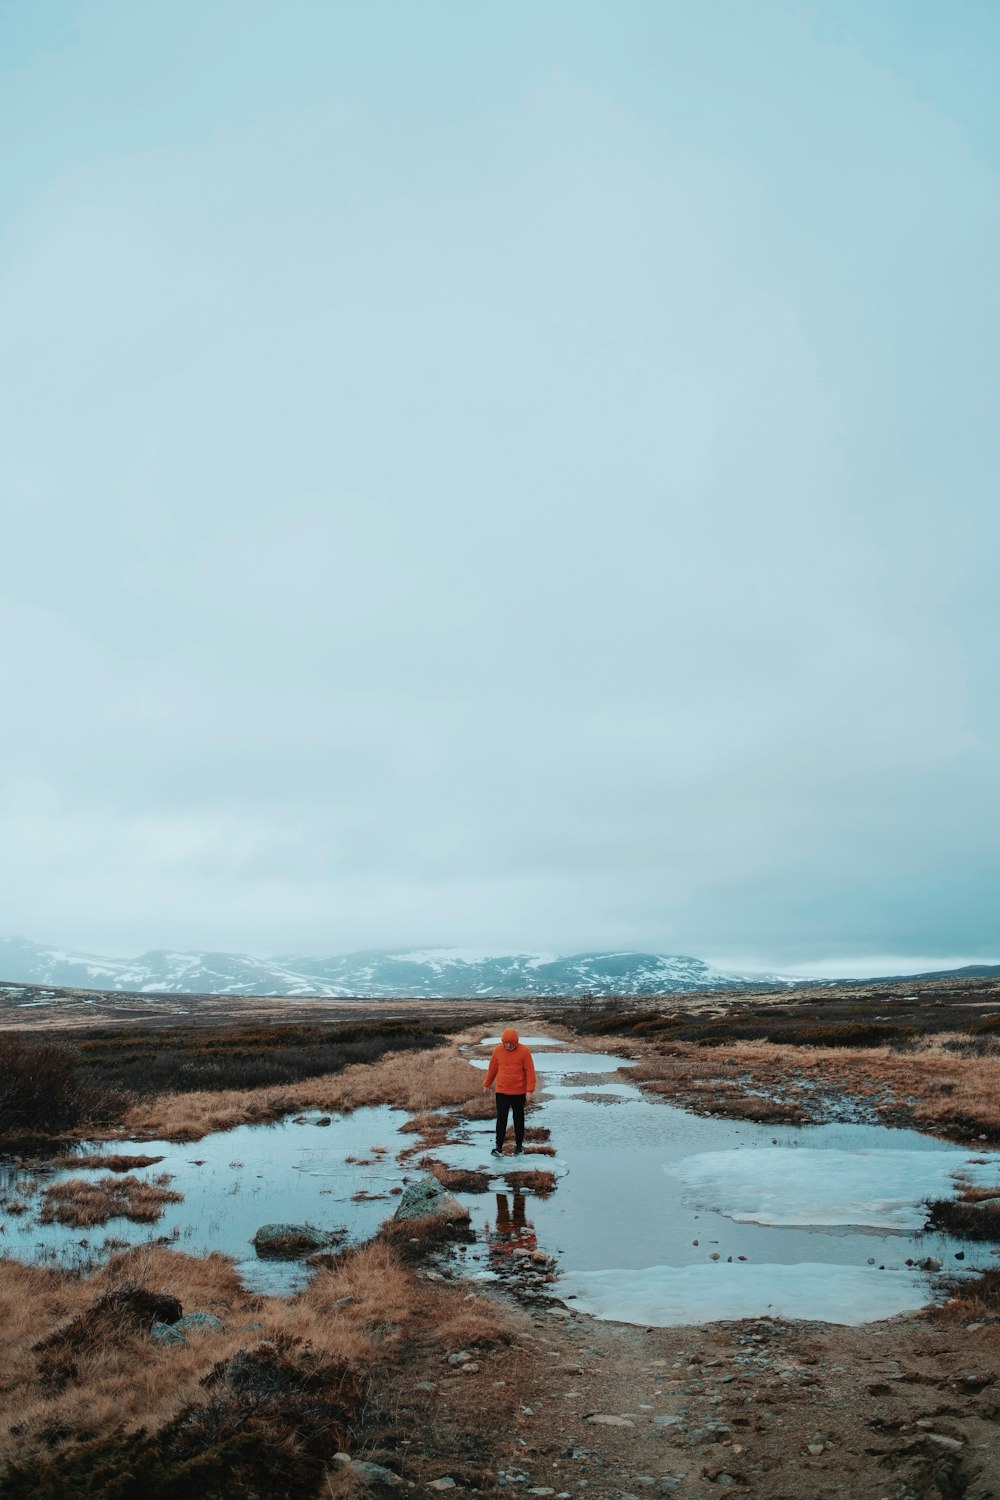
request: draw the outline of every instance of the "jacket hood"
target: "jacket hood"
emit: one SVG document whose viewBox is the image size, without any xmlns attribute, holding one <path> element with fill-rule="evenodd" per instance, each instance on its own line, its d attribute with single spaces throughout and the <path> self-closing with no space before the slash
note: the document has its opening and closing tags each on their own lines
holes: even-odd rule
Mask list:
<svg viewBox="0 0 1000 1500">
<path fill-rule="evenodd" d="M 501 1033 L 501 1041 L 503 1044 L 512 1043 L 518 1043 L 519 1039 L 518 1033 L 513 1027 L 508 1027 Z"/>
</svg>

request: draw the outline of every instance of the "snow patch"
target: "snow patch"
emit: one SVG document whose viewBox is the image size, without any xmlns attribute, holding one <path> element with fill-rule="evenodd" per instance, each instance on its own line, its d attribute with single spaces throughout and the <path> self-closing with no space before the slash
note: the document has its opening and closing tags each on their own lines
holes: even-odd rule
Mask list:
<svg viewBox="0 0 1000 1500">
<path fill-rule="evenodd" d="M 962 1148 L 935 1151 L 811 1149 L 802 1147 L 791 1151 L 772 1148 L 748 1148 L 702 1153 L 662 1167 L 663 1172 L 685 1183 L 701 1207 L 713 1209 L 736 1221 L 778 1226 L 820 1227 L 851 1226 L 902 1232 L 918 1230 L 926 1220 L 925 1199 L 952 1196 L 956 1177 L 987 1183 L 997 1180 L 997 1161 L 976 1165 Z"/>
<path fill-rule="evenodd" d="M 920 1278 L 909 1272 L 819 1263 L 753 1265 L 736 1262 L 681 1267 L 657 1266 L 640 1269 L 619 1268 L 566 1274 L 559 1285 L 562 1298 L 575 1297 L 570 1306 L 600 1319 L 651 1326 L 675 1326 L 764 1316 L 807 1319 L 855 1326 L 924 1307 L 928 1296 Z"/>
</svg>

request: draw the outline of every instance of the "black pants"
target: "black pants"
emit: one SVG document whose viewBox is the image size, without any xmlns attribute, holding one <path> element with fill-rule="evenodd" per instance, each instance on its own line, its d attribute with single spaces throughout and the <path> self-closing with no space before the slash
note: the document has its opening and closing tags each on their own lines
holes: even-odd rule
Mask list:
<svg viewBox="0 0 1000 1500">
<path fill-rule="evenodd" d="M 523 1144 L 524 1132 L 525 1094 L 513 1095 L 496 1092 L 496 1149 L 502 1149 L 506 1133 L 509 1113 L 513 1114 L 515 1144 L 518 1148 Z"/>
</svg>

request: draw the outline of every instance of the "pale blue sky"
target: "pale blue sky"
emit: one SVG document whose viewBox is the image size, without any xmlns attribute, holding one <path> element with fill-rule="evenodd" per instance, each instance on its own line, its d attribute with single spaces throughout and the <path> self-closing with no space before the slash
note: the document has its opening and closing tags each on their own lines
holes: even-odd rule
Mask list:
<svg viewBox="0 0 1000 1500">
<path fill-rule="evenodd" d="M 1000 9 L 991 0 L 550 4 L 0 3 L 0 282 L 3 553 L 0 773 L 0 930 L 115 952 L 162 945 L 312 952 L 425 943 L 563 949 L 635 946 L 771 965 L 1000 957 L 998 551 Z"/>
</svg>

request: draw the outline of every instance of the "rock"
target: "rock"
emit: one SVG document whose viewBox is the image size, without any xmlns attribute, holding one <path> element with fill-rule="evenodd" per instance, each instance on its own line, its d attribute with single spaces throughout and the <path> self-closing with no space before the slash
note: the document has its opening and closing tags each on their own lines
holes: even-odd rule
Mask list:
<svg viewBox="0 0 1000 1500">
<path fill-rule="evenodd" d="M 393 1217 L 395 1222 L 404 1222 L 431 1217 L 449 1222 L 466 1222 L 470 1217 L 469 1212 L 437 1179 L 428 1176 L 418 1179 L 407 1186 L 400 1199 Z"/>
<path fill-rule="evenodd" d="M 817 1457 L 822 1455 L 824 1451 L 824 1445 L 821 1443 L 811 1443 L 807 1445 L 807 1452 L 812 1456 Z"/>
<path fill-rule="evenodd" d="M 455 1353 L 448 1355 L 448 1363 L 453 1366 L 460 1366 L 472 1360 L 473 1356 L 467 1350 L 462 1350 Z"/>
<path fill-rule="evenodd" d="M 530 1257 L 533 1262 L 544 1265 L 548 1264 L 550 1259 L 549 1255 L 543 1250 L 537 1249 L 532 1251 Z"/>
<path fill-rule="evenodd" d="M 929 1256 L 917 1262 L 917 1268 L 926 1271 L 940 1271 L 942 1268 L 942 1262 L 937 1257 Z"/>
<path fill-rule="evenodd" d="M 435 1491 L 446 1491 L 457 1487 L 456 1482 L 451 1476 L 444 1476 L 430 1482 L 427 1486 L 428 1488 Z"/>
<path fill-rule="evenodd" d="M 629 1428 L 635 1426 L 632 1421 L 622 1416 L 603 1414 L 592 1414 L 585 1419 L 593 1425 L 601 1425 L 615 1427 Z"/>
<path fill-rule="evenodd" d="M 224 1331 L 224 1324 L 217 1316 L 203 1312 L 193 1312 L 180 1318 L 176 1323 L 169 1325 L 160 1322 L 154 1323 L 150 1333 L 151 1338 L 156 1344 L 187 1346 L 189 1334 L 199 1334 Z"/>
<path fill-rule="evenodd" d="M 947 1451 L 954 1452 L 960 1451 L 964 1445 L 961 1440 L 950 1437 L 940 1433 L 929 1432 L 927 1435 L 928 1440 Z"/>
<path fill-rule="evenodd" d="M 314 1121 L 314 1124 L 319 1127 L 329 1127 L 332 1123 L 332 1118 L 328 1115 L 321 1117 Z M 378 1465 L 368 1467 L 378 1468 Z M 382 1472 L 388 1473 L 390 1471 L 384 1470 Z"/>
<path fill-rule="evenodd" d="M 153 1342 L 159 1345 L 175 1345 L 187 1347 L 187 1340 L 182 1332 L 177 1329 L 176 1325 L 171 1325 L 155 1322 L 150 1331 L 150 1337 Z"/>
<path fill-rule="evenodd" d="M 401 1477 L 382 1465 L 364 1460 L 352 1460 L 350 1466 L 351 1472 L 360 1476 L 374 1483 L 380 1483 L 390 1487 L 400 1487 L 404 1482 Z"/>
<path fill-rule="evenodd" d="M 682 1417 L 672 1414 L 659 1414 L 653 1417 L 654 1425 L 660 1428 L 667 1428 L 682 1425 Z"/>
<path fill-rule="evenodd" d="M 324 1231 L 309 1225 L 300 1225 L 285 1223 L 274 1223 L 261 1226 L 256 1232 L 252 1242 L 259 1258 L 294 1259 L 326 1249 L 337 1243 L 341 1233 Z"/>
<path fill-rule="evenodd" d="M 195 1332 L 224 1331 L 224 1324 L 217 1316 L 209 1313 L 195 1311 L 184 1316 L 173 1326 L 177 1330 L 185 1332 Z"/>
<path fill-rule="evenodd" d="M 479 1372 L 480 1366 L 478 1362 L 471 1360 L 462 1365 L 460 1368 L 462 1374 L 474 1374 Z"/>
</svg>

